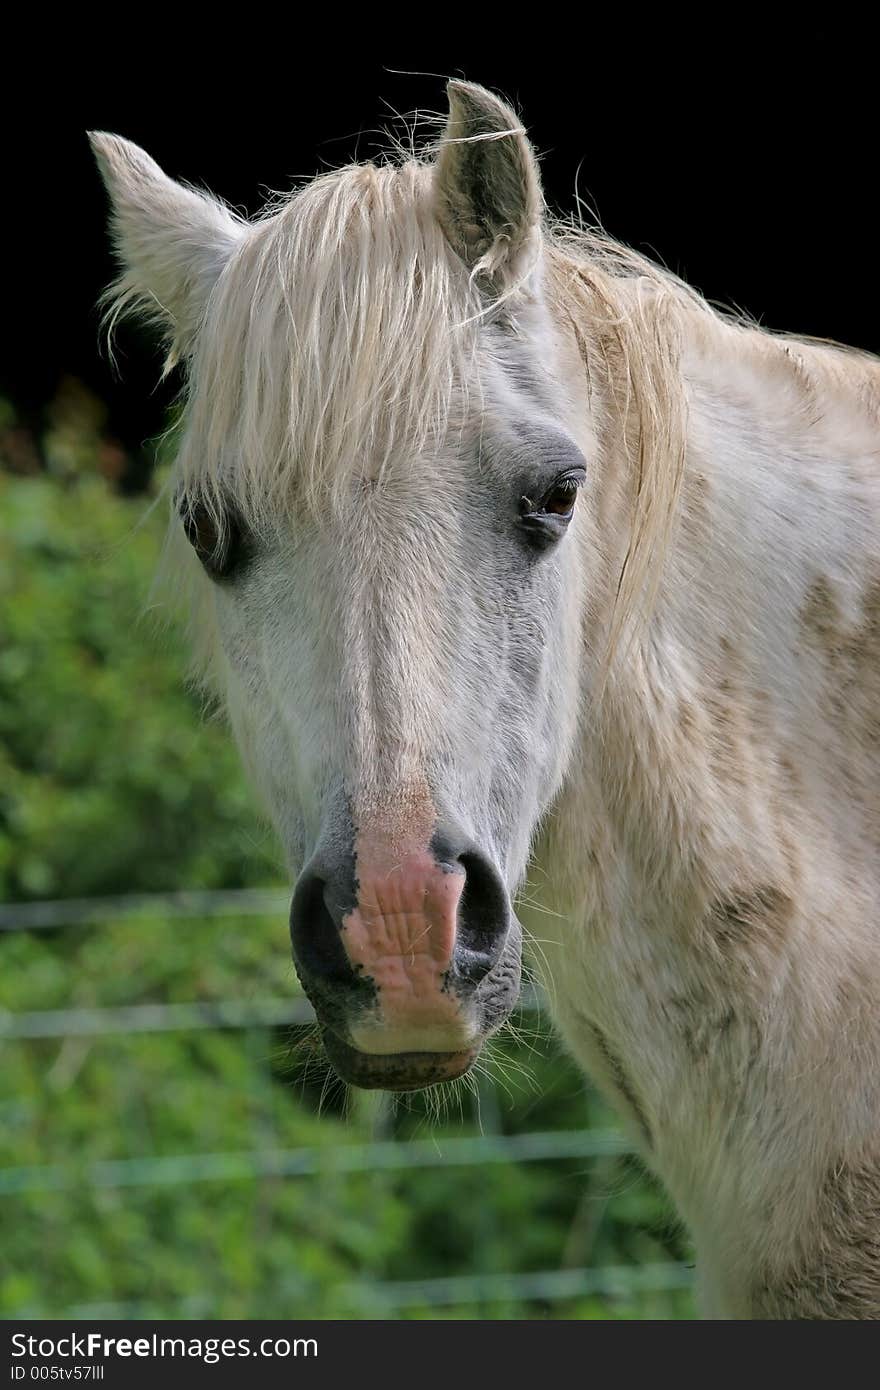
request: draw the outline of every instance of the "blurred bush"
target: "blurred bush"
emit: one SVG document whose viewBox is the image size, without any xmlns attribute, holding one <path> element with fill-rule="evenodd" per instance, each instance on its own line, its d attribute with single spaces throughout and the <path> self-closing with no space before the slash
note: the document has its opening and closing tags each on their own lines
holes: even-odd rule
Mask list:
<svg viewBox="0 0 880 1390">
<path fill-rule="evenodd" d="M 228 733 L 220 723 L 202 721 L 198 697 L 185 686 L 186 659 L 176 632 L 163 627 L 160 614 L 145 611 L 166 520 L 165 501 L 123 497 L 113 488 L 118 448 L 101 439 L 101 409 L 84 393 L 68 386 L 52 411 L 44 438 L 26 446 L 8 407 L 0 411 L 0 448 L 8 469 L 0 472 L 0 509 L 4 535 L 0 550 L 0 895 L 7 900 L 173 889 L 184 885 L 235 886 L 265 880 L 278 860 L 253 811 Z"/>
</svg>

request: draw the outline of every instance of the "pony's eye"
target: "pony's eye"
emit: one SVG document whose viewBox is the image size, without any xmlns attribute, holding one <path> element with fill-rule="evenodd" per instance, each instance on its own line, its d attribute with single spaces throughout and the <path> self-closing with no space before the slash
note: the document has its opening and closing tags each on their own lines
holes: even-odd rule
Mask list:
<svg viewBox="0 0 880 1390">
<path fill-rule="evenodd" d="M 215 579 L 226 579 L 240 566 L 246 550 L 244 532 L 234 512 L 228 509 L 221 512 L 196 499 L 190 501 L 183 499 L 179 504 L 181 519 L 187 537 L 208 574 Z"/>
<path fill-rule="evenodd" d="M 207 558 L 215 555 L 221 550 L 221 528 L 219 519 L 201 503 L 196 503 L 184 509 L 182 515 L 183 526 L 188 539 L 200 558 Z"/>
<path fill-rule="evenodd" d="M 578 489 L 585 475 L 580 471 L 559 476 L 538 501 L 526 496 L 520 498 L 520 525 L 531 543 L 541 551 L 562 538 L 573 515 Z"/>
<path fill-rule="evenodd" d="M 571 478 L 566 478 L 557 483 L 546 495 L 541 504 L 540 510 L 545 514 L 564 518 L 568 518 L 572 514 L 577 496 L 578 486 L 577 481 Z"/>
</svg>

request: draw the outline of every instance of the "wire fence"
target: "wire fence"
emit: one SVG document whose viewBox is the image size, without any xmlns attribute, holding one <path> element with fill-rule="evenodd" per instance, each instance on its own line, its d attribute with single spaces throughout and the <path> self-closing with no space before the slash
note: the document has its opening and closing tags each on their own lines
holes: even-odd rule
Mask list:
<svg viewBox="0 0 880 1390">
<path fill-rule="evenodd" d="M 228 1182 L 264 1177 L 284 1177 L 339 1173 L 368 1172 L 571 1158 L 592 1158 L 631 1151 L 618 1135 L 611 1132 L 579 1130 L 502 1136 L 483 1136 L 424 1141 L 419 1140 L 285 1150 L 261 1150 L 98 1161 L 79 1167 L 72 1165 L 45 1165 L 0 1169 L 0 1195 L 37 1190 L 55 1190 L 84 1185 L 103 1188 L 219 1181 Z"/>
<path fill-rule="evenodd" d="M 278 889 L 241 889 L 237 890 L 183 891 L 160 894 L 141 894 L 44 901 L 0 905 L 0 931 L 41 930 L 61 927 L 100 925 L 128 918 L 179 918 L 240 916 L 263 916 L 289 910 L 290 894 Z"/>
<path fill-rule="evenodd" d="M 192 1153 L 0 1168 L 0 1196 L 78 1189 L 115 1189 L 305 1177 L 318 1174 L 406 1171 L 415 1169 L 597 1158 L 628 1153 L 632 1150 L 618 1133 L 593 1129 L 328 1145 L 289 1149 L 261 1147 L 243 1151 Z M 534 1300 L 553 1303 L 592 1294 L 619 1296 L 684 1289 L 690 1286 L 693 1274 L 685 1265 L 669 1262 L 635 1266 L 592 1267 L 345 1285 L 340 1292 L 345 1302 L 374 1316 L 414 1307 L 447 1307 Z M 250 1030 L 314 1024 L 313 1008 L 302 996 L 241 1001 L 229 1000 L 24 1011 L 0 1010 L 0 1042 L 99 1037 L 112 1035 L 217 1029 Z M 0 932 L 12 932 L 96 926 L 134 919 L 257 916 L 286 911 L 287 894 L 272 889 L 196 892 L 0 905 Z M 149 1315 L 139 1303 L 78 1304 L 60 1315 L 67 1317 L 136 1317 Z M 194 1295 L 180 1310 L 182 1316 L 207 1316 L 209 1303 Z M 523 1009 L 540 1011 L 541 1000 L 533 989 L 522 1000 Z"/>
<path fill-rule="evenodd" d="M 304 1026 L 315 1022 L 314 1012 L 307 1000 L 295 997 L 245 1001 L 190 1002 L 177 1004 L 149 1004 L 99 1008 L 95 1007 L 14 1013 L 6 1010 L 0 1012 L 0 1039 L 40 1039 L 71 1036 L 84 1037 L 121 1033 L 144 1033 L 214 1029 L 243 1029 L 282 1026 Z"/>
<path fill-rule="evenodd" d="M 370 1284 L 353 1282 L 340 1285 L 339 1300 L 362 1317 L 382 1317 L 411 1308 L 477 1307 L 528 1302 L 548 1304 L 595 1295 L 622 1300 L 639 1294 L 684 1291 L 691 1289 L 694 1275 L 688 1266 L 666 1262 L 631 1266 L 577 1267 L 522 1273 L 480 1274 L 402 1281 L 387 1281 Z M 59 1316 L 65 1319 L 96 1321 L 160 1316 L 140 1301 L 79 1302 L 64 1309 Z M 204 1295 L 188 1295 L 179 1301 L 179 1317 L 195 1320 L 211 1316 L 213 1301 Z M 287 1279 L 278 1290 L 282 1296 L 300 1297 L 307 1290 L 303 1280 Z M 22 1319 L 40 1316 L 39 1311 L 26 1308 L 17 1315 Z"/>
</svg>

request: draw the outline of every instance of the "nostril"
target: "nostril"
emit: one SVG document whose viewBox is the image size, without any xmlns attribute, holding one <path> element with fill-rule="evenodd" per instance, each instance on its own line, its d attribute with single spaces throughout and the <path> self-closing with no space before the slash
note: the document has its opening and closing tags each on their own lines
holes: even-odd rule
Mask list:
<svg viewBox="0 0 880 1390">
<path fill-rule="evenodd" d="M 318 872 L 306 870 L 301 876 L 294 894 L 291 907 L 290 926 L 294 960 L 304 984 L 311 980 L 329 984 L 351 984 L 353 977 L 353 971 L 345 953 L 340 934 L 342 913 L 333 910 L 334 896 L 330 885 Z"/>
<path fill-rule="evenodd" d="M 459 904 L 454 959 L 457 974 L 474 985 L 478 984 L 500 959 L 508 932 L 510 919 L 507 894 L 498 872 L 480 852 L 465 851 L 457 857 L 466 872 L 465 884 Z"/>
</svg>

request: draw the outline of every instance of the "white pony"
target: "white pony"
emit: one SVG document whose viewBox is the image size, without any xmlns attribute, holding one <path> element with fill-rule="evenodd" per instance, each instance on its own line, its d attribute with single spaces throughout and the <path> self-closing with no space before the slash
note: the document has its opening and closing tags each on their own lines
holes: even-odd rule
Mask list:
<svg viewBox="0 0 880 1390">
<path fill-rule="evenodd" d="M 251 223 L 168 177 L 140 149 L 111 135 L 94 136 L 124 271 L 111 303 L 161 322 L 189 383 L 171 530 L 176 562 L 194 573 L 194 618 L 203 676 L 224 698 L 242 753 L 271 813 L 297 884 L 290 917 L 295 961 L 336 1069 L 354 1084 L 407 1089 L 463 1074 L 517 999 L 522 931 L 510 905 L 527 872 L 540 935 L 555 1019 L 570 1049 L 616 1105 L 646 1161 L 665 1182 L 696 1239 L 704 1312 L 725 1317 L 872 1317 L 880 1314 L 880 364 L 863 353 L 777 336 L 718 314 L 677 279 L 603 237 L 553 226 L 545 216 L 534 154 L 514 113 L 485 89 L 454 81 L 444 138 L 422 159 L 352 166 L 316 179 Z"/>
</svg>

